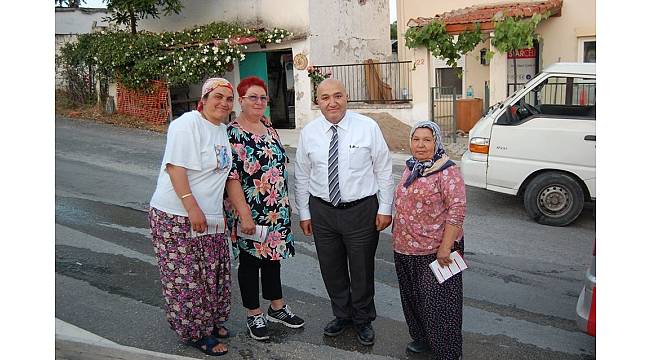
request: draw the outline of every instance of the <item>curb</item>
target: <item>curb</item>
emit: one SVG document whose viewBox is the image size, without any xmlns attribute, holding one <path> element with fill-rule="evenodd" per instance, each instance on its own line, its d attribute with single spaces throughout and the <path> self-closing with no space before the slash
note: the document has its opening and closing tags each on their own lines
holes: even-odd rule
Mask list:
<svg viewBox="0 0 650 360">
<path fill-rule="evenodd" d="M 84 342 L 79 339 L 71 338 L 57 334 L 55 338 L 55 352 L 57 360 L 74 360 L 78 359 L 101 360 L 191 360 L 195 358 L 156 352 L 117 344 L 103 343 L 94 343 Z"/>
</svg>

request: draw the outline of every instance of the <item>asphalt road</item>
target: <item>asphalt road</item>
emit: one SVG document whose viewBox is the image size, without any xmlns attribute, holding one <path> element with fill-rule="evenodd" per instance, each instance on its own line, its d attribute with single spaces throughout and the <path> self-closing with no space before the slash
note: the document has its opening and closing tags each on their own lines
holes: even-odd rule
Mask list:
<svg viewBox="0 0 650 360">
<path fill-rule="evenodd" d="M 164 319 L 158 272 L 150 240 L 145 210 L 154 188 L 164 146 L 164 135 L 84 121 L 56 118 L 56 318 L 120 344 L 155 351 L 201 358 L 202 353 L 180 344 Z M 595 339 L 579 332 L 574 323 L 575 306 L 582 284 L 582 277 L 590 261 L 592 242 L 595 236 L 595 220 L 589 207 L 570 227 L 558 228 L 539 225 L 527 218 L 519 199 L 474 188 L 467 187 L 468 209 L 465 226 L 466 256 L 470 267 L 464 275 L 464 359 L 595 359 Z M 332 318 L 329 302 L 321 279 L 312 238 L 303 236 L 294 217 L 297 256 L 282 263 L 284 296 L 295 311 L 308 321 L 304 329 L 292 330 L 271 324 L 272 337 L 268 343 L 261 343 L 247 337 L 238 286 L 234 277 L 231 318 L 228 325 L 236 334 L 229 342 L 230 351 L 225 359 L 372 358 L 425 359 L 427 355 L 406 354 L 405 346 L 410 340 L 401 308 L 389 233 L 382 234 L 376 258 L 376 301 L 378 318 L 374 323 L 378 341 L 371 348 L 358 345 L 351 330 L 333 340 L 322 335 L 322 326 Z M 404 166 L 395 160 L 394 173 L 398 178 Z M 296 151 L 289 148 L 290 159 Z"/>
</svg>

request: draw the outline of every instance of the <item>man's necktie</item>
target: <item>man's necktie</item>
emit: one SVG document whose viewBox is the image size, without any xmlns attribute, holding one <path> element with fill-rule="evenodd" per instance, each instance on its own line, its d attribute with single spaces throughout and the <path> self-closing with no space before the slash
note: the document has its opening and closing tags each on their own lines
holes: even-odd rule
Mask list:
<svg viewBox="0 0 650 360">
<path fill-rule="evenodd" d="M 333 133 L 331 139 L 329 148 L 328 167 L 328 175 L 329 195 L 330 201 L 334 206 L 338 205 L 341 199 L 339 186 L 338 171 L 338 141 L 337 126 L 333 125 L 331 128 Z"/>
</svg>

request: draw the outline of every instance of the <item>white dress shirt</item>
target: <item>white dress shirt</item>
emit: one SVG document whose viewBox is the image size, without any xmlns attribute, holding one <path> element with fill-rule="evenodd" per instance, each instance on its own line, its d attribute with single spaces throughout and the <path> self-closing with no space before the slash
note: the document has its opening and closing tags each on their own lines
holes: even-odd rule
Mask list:
<svg viewBox="0 0 650 360">
<path fill-rule="evenodd" d="M 349 202 L 377 194 L 379 202 L 378 214 L 392 215 L 393 189 L 392 162 L 391 155 L 378 125 L 373 119 L 347 110 L 344 118 L 339 122 L 337 127 L 339 149 L 338 158 L 338 173 L 341 202 Z M 295 199 L 301 221 L 311 219 L 308 203 L 310 194 L 329 202 L 328 167 L 329 146 L 332 135 L 332 124 L 321 115 L 306 125 L 301 132 L 296 154 L 295 171 Z"/>
</svg>

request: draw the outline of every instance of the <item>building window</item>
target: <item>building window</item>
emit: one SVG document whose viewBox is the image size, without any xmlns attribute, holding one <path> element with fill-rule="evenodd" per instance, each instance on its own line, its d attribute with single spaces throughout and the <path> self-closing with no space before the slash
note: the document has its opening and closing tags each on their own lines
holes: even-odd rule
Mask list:
<svg viewBox="0 0 650 360">
<path fill-rule="evenodd" d="M 584 53 L 583 62 L 588 63 L 595 63 L 596 61 L 596 41 L 588 41 L 584 42 Z"/>
<path fill-rule="evenodd" d="M 456 67 L 452 68 L 436 68 L 436 84 L 438 87 L 449 88 L 453 88 L 457 96 L 462 96 L 463 86 L 462 71 L 462 67 Z M 445 94 L 451 95 L 452 93 L 450 89 Z"/>
<path fill-rule="evenodd" d="M 596 63 L 596 37 L 589 37 L 587 38 L 582 38 L 579 40 L 578 57 L 578 61 L 585 63 Z"/>
</svg>

